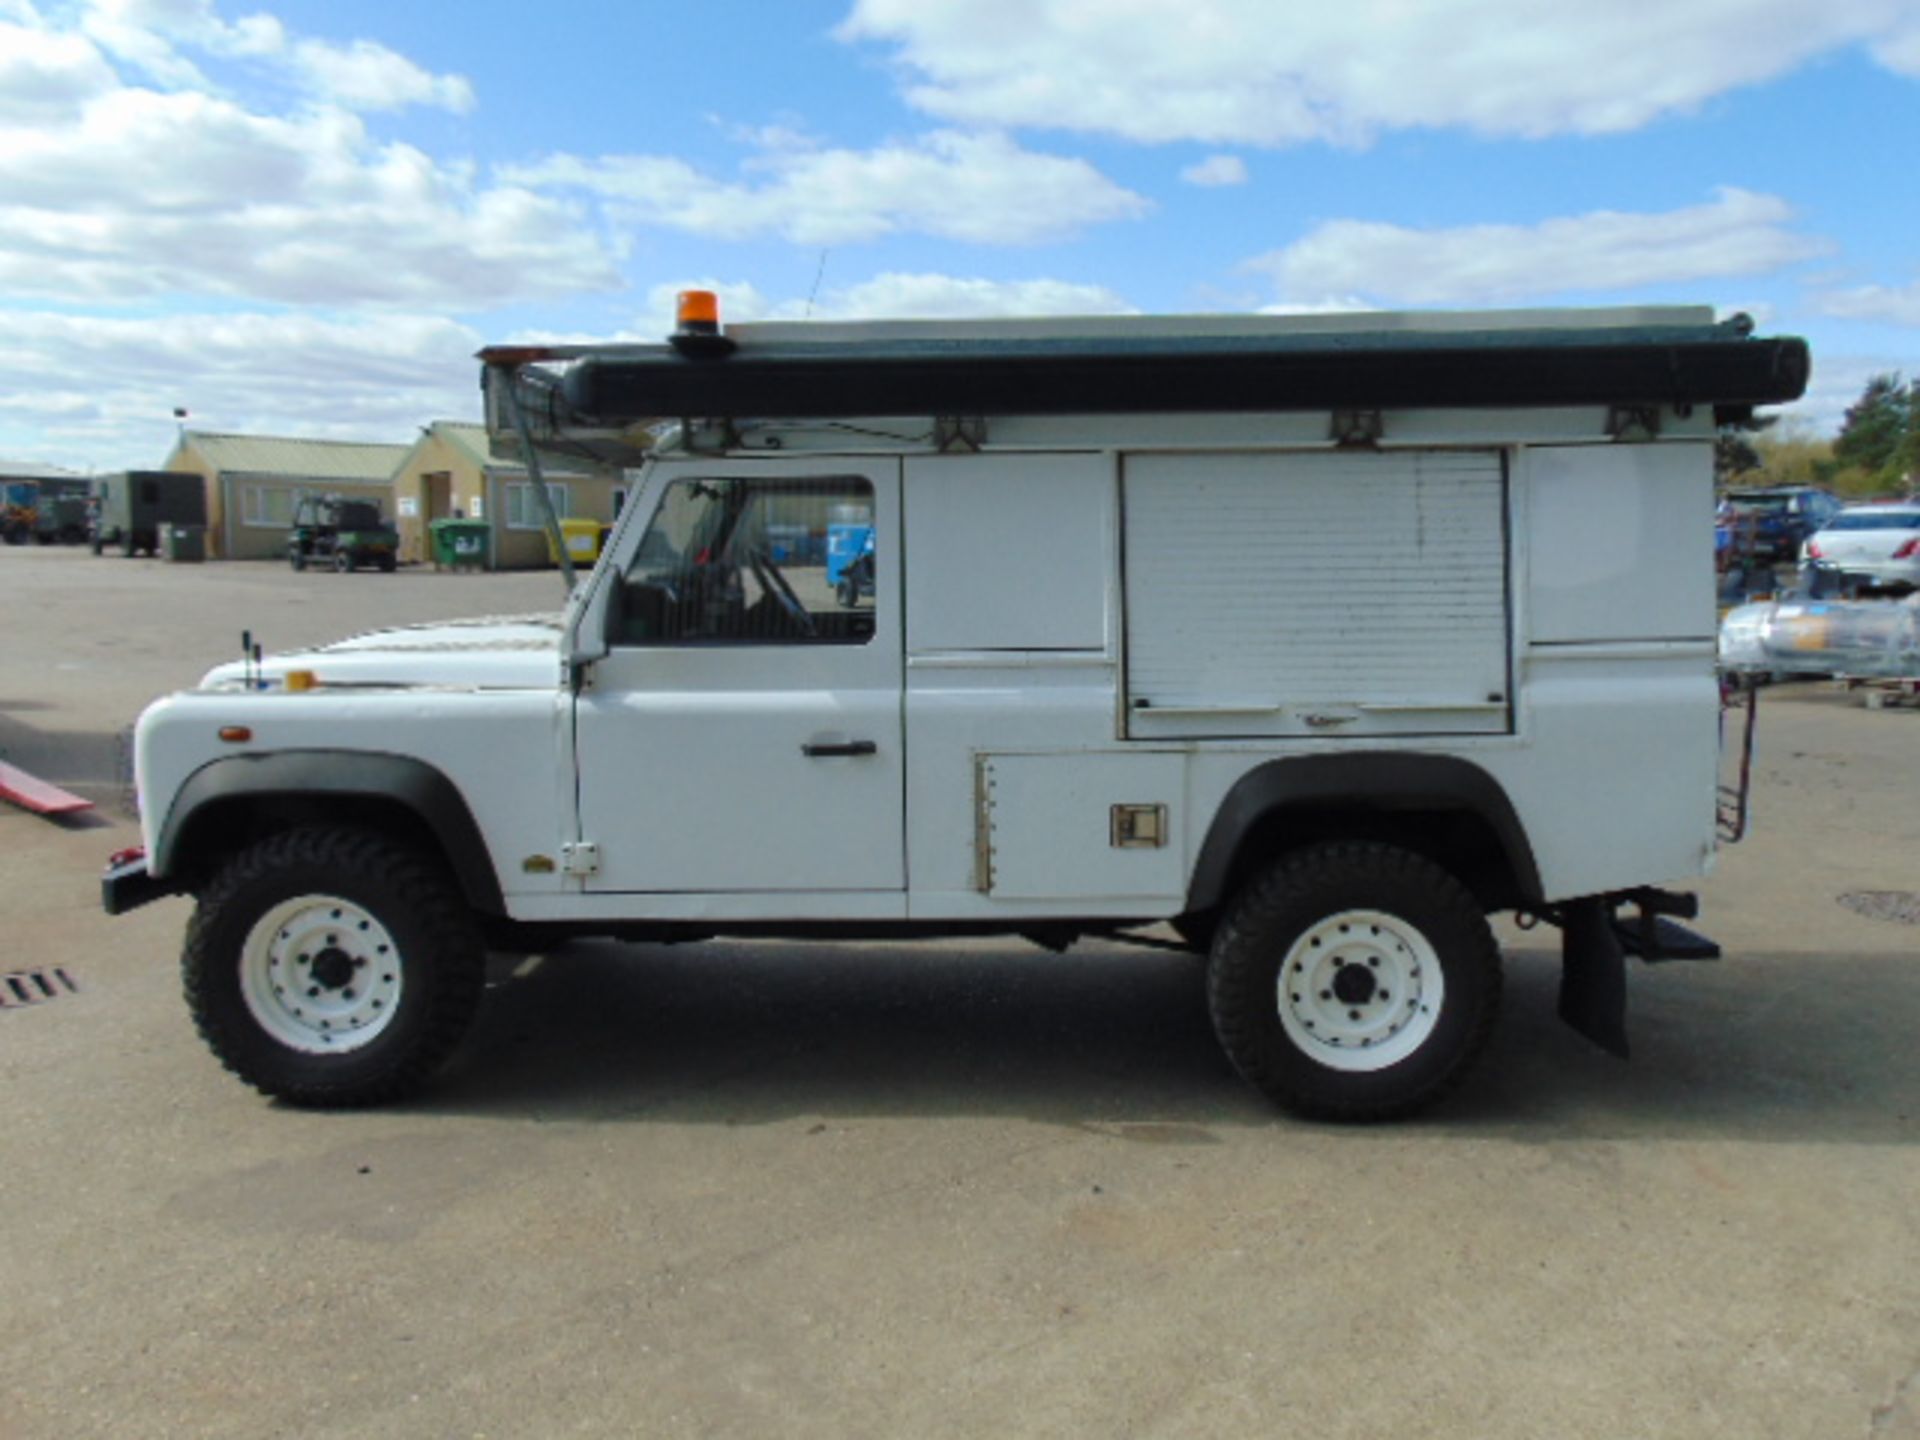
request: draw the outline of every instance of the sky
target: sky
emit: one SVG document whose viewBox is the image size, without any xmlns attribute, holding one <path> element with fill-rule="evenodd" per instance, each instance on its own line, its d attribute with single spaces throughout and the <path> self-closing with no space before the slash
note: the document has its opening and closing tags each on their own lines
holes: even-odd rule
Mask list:
<svg viewBox="0 0 1920 1440">
<path fill-rule="evenodd" d="M 432 419 L 478 419 L 477 348 L 520 339 L 659 339 L 679 288 L 718 289 L 726 320 L 1704 303 L 1812 341 L 1815 379 L 1789 423 L 1827 434 L 1872 373 L 1920 374 L 1920 0 L 1666 0 L 1656 5 L 1487 0 L 583 0 L 548 5 L 340 0 L 0 0 L 0 457 L 90 470 L 158 466 L 176 438 L 176 407 L 205 430 L 407 441 Z"/>
</svg>

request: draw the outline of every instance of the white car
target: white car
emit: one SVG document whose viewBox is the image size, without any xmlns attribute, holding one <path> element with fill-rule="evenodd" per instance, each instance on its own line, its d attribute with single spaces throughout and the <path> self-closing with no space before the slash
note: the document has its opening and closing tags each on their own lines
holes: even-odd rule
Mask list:
<svg viewBox="0 0 1920 1440">
<path fill-rule="evenodd" d="M 1920 501 L 1850 506 L 1807 540 L 1802 560 L 1848 575 L 1861 576 L 1876 586 L 1920 588 Z"/>
</svg>

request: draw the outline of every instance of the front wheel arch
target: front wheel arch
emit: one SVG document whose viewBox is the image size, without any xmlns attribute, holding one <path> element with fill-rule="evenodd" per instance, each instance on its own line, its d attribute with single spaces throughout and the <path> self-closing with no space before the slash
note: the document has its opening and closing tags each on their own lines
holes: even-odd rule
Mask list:
<svg viewBox="0 0 1920 1440">
<path fill-rule="evenodd" d="M 484 915 L 505 915 L 504 889 L 484 837 L 461 791 L 443 772 L 417 758 L 383 752 L 288 750 L 226 757 L 199 768 L 182 784 L 161 826 L 151 861 L 151 873 L 193 890 L 202 887 L 234 852 L 273 834 L 305 825 L 354 825 L 395 836 L 442 858 L 470 908 Z"/>
</svg>

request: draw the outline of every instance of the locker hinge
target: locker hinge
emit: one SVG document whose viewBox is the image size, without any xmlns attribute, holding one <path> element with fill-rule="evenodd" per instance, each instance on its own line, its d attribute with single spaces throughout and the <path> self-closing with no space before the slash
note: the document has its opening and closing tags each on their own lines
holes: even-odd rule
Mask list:
<svg viewBox="0 0 1920 1440">
<path fill-rule="evenodd" d="M 1616 405 L 1609 408 L 1606 424 L 1606 432 L 1610 439 L 1623 442 L 1650 441 L 1658 438 L 1661 426 L 1661 407 L 1657 405 Z"/>
<path fill-rule="evenodd" d="M 1339 447 L 1375 447 L 1384 437 L 1384 416 L 1382 411 L 1375 409 L 1334 410 L 1331 415 L 1330 438 Z"/>
<path fill-rule="evenodd" d="M 958 450 L 978 453 L 988 437 L 985 416 L 935 416 L 933 436 L 935 449 L 943 453 Z"/>
<path fill-rule="evenodd" d="M 598 846 L 593 841 L 561 845 L 561 868 L 564 874 L 580 877 L 598 875 L 600 866 Z"/>
</svg>

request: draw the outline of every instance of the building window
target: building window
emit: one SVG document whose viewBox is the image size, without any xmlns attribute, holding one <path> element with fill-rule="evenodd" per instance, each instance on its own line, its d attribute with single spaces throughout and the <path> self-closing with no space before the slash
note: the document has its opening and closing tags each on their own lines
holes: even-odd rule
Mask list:
<svg viewBox="0 0 1920 1440">
<path fill-rule="evenodd" d="M 265 485 L 248 485 L 241 488 L 241 508 L 243 524 L 251 527 L 284 529 L 290 527 L 296 502 L 303 492 Z"/>
<path fill-rule="evenodd" d="M 523 530 L 544 530 L 545 519 L 533 494 L 533 485 L 529 482 L 511 482 L 506 487 L 506 521 L 508 529 Z M 561 519 L 570 516 L 568 485 L 549 482 L 546 487 L 556 515 Z"/>
<path fill-rule="evenodd" d="M 726 478 L 675 481 L 664 493 L 614 598 L 618 608 L 611 631 L 620 643 L 638 645 L 865 644 L 875 633 L 877 560 L 872 486 L 861 478 L 773 479 Z"/>
</svg>

